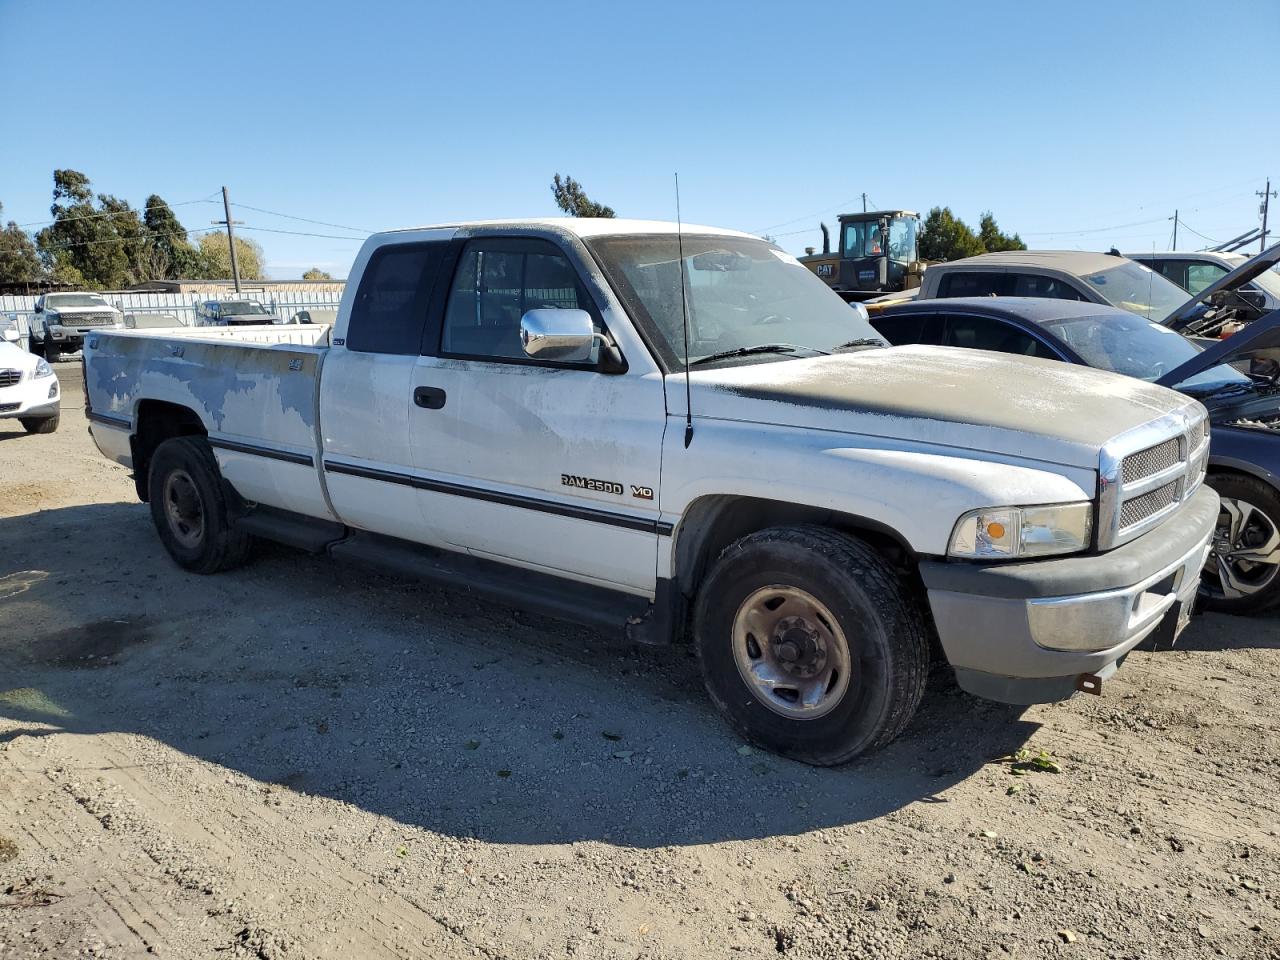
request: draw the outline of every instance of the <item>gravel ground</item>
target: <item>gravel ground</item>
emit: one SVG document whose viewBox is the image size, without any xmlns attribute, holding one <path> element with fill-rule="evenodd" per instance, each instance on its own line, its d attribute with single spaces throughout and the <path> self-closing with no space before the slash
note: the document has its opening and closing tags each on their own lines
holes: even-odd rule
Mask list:
<svg viewBox="0 0 1280 960">
<path fill-rule="evenodd" d="M 77 366 L 63 362 L 64 423 L 54 436 L 26 437 L 14 421 L 0 421 L 0 957 L 504 958 L 869 957 L 1280 957 L 1280 697 L 1280 618 L 1197 617 L 1175 651 L 1135 653 L 1102 696 L 1018 711 L 966 697 L 937 669 L 923 708 L 902 739 L 868 760 L 837 770 L 815 770 L 744 748 L 713 715 L 686 650 L 635 650 L 589 632 L 440 590 L 264 545 L 248 567 L 209 579 L 186 574 L 166 559 L 125 471 L 99 458 L 85 429 Z M 1020 750 L 1053 760 L 1019 777 L 1005 758 Z"/>
</svg>

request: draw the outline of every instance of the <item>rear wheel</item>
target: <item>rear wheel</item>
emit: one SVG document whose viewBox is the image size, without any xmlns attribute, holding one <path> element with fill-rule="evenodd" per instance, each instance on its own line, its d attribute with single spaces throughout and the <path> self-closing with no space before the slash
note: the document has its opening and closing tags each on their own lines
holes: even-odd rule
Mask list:
<svg viewBox="0 0 1280 960">
<path fill-rule="evenodd" d="M 709 695 L 730 724 L 751 742 L 794 759 L 818 765 L 836 765 L 888 743 L 905 728 L 922 698 L 928 667 L 928 634 L 919 608 L 890 566 L 863 541 L 822 527 L 796 526 L 767 529 L 739 540 L 724 551 L 701 588 L 695 610 L 695 637 Z"/>
<path fill-rule="evenodd" d="M 42 434 L 54 433 L 58 429 L 60 418 L 58 414 L 51 417 L 33 418 L 19 418 L 24 429 L 27 433 Z"/>
<path fill-rule="evenodd" d="M 251 537 L 232 528 L 216 460 L 206 439 L 202 437 L 178 437 L 163 442 L 152 456 L 149 473 L 150 509 L 158 534 L 171 556 L 180 566 L 197 573 L 208 574 L 233 568 L 244 563 L 249 553 Z"/>
<path fill-rule="evenodd" d="M 1253 477 L 1236 474 L 1221 474 L 1208 477 L 1208 482 L 1221 496 L 1221 508 L 1210 554 L 1202 576 L 1201 597 L 1206 606 L 1222 612 L 1244 614 L 1266 609 L 1280 602 L 1280 492 L 1270 485 Z"/>
</svg>

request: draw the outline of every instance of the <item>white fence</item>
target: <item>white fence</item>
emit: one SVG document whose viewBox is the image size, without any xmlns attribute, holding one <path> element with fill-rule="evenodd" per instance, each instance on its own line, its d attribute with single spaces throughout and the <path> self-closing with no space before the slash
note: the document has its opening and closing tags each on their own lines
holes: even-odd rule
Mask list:
<svg viewBox="0 0 1280 960">
<path fill-rule="evenodd" d="M 193 325 L 197 304 L 212 298 L 202 293 L 110 292 L 102 296 L 126 314 L 159 314 L 173 316 L 181 325 Z M 301 310 L 337 310 L 341 299 L 341 292 L 319 291 L 292 291 L 274 296 L 261 288 L 253 289 L 250 283 L 241 296 L 259 300 L 273 313 L 286 320 Z M 0 318 L 18 315 L 20 329 L 29 327 L 37 296 L 0 295 Z M 235 296 L 229 293 L 224 299 L 230 299 Z"/>
</svg>

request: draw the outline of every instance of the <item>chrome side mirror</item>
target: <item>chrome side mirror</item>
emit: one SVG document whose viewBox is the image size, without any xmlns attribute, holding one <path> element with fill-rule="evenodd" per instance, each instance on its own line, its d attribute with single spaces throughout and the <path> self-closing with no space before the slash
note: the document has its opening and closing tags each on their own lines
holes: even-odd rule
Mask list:
<svg viewBox="0 0 1280 960">
<path fill-rule="evenodd" d="M 604 342 L 604 338 L 596 332 L 590 314 L 581 309 L 534 309 L 525 313 L 520 322 L 520 337 L 524 352 L 530 358 L 549 361 L 586 363 L 594 360 L 594 346 L 597 341 Z"/>
</svg>

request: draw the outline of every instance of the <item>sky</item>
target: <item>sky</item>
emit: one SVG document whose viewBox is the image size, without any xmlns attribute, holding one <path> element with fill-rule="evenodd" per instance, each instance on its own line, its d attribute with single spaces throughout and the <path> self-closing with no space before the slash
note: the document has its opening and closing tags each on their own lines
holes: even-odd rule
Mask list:
<svg viewBox="0 0 1280 960">
<path fill-rule="evenodd" d="M 767 233 L 794 254 L 821 242 L 817 222 L 862 206 L 920 210 L 943 204 L 974 226 L 985 209 L 1036 248 L 1168 250 L 1175 208 L 1181 221 L 1179 249 L 1229 239 L 1258 224 L 1258 196 L 1269 174 L 1280 188 L 1280 124 L 1271 97 L 1280 75 L 1280 2 L 1193 2 L 854 2 L 468 2 L 232 0 L 211 3 L 146 0 L 0 0 L 0 130 L 0 198 L 6 219 L 33 226 L 47 220 L 54 168 L 80 169 L 102 190 L 141 206 L 157 192 L 192 230 L 222 217 L 219 188 L 226 185 L 244 234 L 263 244 L 271 277 L 296 277 L 312 265 L 343 277 L 368 231 L 456 220 L 557 215 L 548 183 L 560 171 L 623 216 L 674 220 L 673 173 L 679 172 L 684 221 Z"/>
</svg>

